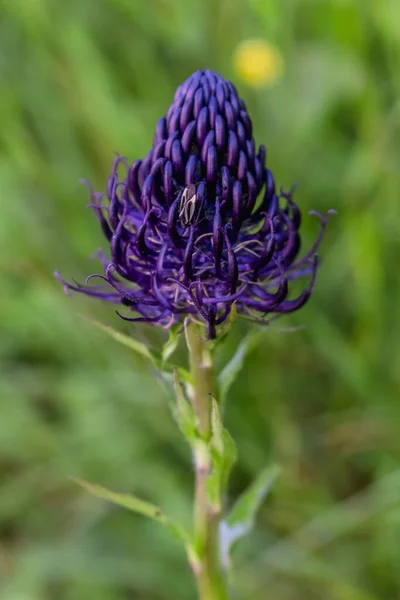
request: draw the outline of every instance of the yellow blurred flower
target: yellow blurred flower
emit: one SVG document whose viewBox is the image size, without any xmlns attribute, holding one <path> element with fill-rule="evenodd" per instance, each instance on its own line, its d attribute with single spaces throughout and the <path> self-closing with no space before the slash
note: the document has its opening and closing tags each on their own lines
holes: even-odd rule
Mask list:
<svg viewBox="0 0 400 600">
<path fill-rule="evenodd" d="M 284 59 L 279 49 L 275 46 L 261 39 L 254 39 L 252 40 L 245 40 L 240 43 L 235 50 L 233 58 L 234 64 L 234 68 L 243 81 L 252 87 L 264 87 L 273 85 L 282 77 L 284 69 Z"/>
</svg>

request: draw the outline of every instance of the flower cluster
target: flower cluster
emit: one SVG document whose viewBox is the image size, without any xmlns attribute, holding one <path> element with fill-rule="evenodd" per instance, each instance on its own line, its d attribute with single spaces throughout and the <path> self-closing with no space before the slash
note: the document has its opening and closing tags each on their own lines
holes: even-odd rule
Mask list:
<svg viewBox="0 0 400 600">
<path fill-rule="evenodd" d="M 209 338 L 215 338 L 217 326 L 227 318 L 234 302 L 239 313 L 251 318 L 262 319 L 269 313 L 291 313 L 305 304 L 312 290 L 317 269 L 316 251 L 328 220 L 317 213 L 321 226 L 317 240 L 303 258 L 297 259 L 300 247 L 300 211 L 289 193 L 276 191 L 273 175 L 266 165 L 266 153 L 264 145 L 256 151 L 251 122 L 244 103 L 238 96 L 235 86 L 216 73 L 206 70 L 193 73 L 177 90 L 167 114 L 157 122 L 153 146 L 144 159 L 129 165 L 120 156 L 115 159 L 106 194 L 91 192 L 91 204 L 110 246 L 111 260 L 100 254 L 105 274 L 91 275 L 84 285 L 68 283 L 57 274 L 68 290 L 80 292 L 129 308 L 136 316 L 123 318 L 134 321 L 145 321 L 168 327 L 189 314 L 206 322 Z M 288 299 L 289 280 L 308 275 L 311 282 L 297 298 Z M 99 280 L 99 285 L 87 285 L 92 278 Z M 124 167 L 124 178 L 118 176 L 119 167 Z"/>
</svg>

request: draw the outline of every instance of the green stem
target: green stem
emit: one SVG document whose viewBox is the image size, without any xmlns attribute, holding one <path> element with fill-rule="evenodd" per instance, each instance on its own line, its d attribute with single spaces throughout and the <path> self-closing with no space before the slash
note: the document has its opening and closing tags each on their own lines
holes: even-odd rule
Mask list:
<svg viewBox="0 0 400 600">
<path fill-rule="evenodd" d="M 210 459 L 203 445 L 199 445 L 194 455 L 195 475 L 194 523 L 196 558 L 193 562 L 192 566 L 197 582 L 199 600 L 228 600 L 224 575 L 220 562 L 219 549 L 219 527 L 220 515 L 209 503 L 207 493 L 207 480 L 210 468 Z M 203 338 L 205 334 L 204 330 L 192 322 L 186 328 L 186 338 L 189 351 L 190 367 L 193 383 L 193 396 L 192 401 L 198 420 L 199 431 L 204 441 L 208 442 L 211 436 L 211 398 L 214 393 L 215 388 L 212 359 L 207 342 Z"/>
</svg>

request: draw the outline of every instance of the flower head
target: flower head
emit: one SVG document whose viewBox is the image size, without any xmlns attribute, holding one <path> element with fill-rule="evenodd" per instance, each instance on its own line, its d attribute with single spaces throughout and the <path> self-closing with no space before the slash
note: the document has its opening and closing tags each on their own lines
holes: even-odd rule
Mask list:
<svg viewBox="0 0 400 600">
<path fill-rule="evenodd" d="M 115 159 L 106 194 L 91 192 L 91 205 L 109 243 L 111 261 L 102 252 L 99 256 L 105 273 L 88 276 L 85 286 L 68 283 L 57 274 L 67 288 L 129 308 L 136 315 L 126 320 L 150 322 L 168 327 L 189 314 L 206 322 L 209 338 L 215 338 L 217 326 L 226 320 L 235 302 L 239 313 L 254 319 L 262 319 L 269 313 L 290 313 L 304 305 L 313 289 L 317 267 L 316 252 L 328 219 L 316 213 L 321 223 L 320 232 L 316 242 L 302 258 L 297 258 L 300 247 L 300 211 L 289 193 L 276 191 L 273 175 L 266 165 L 266 153 L 264 145 L 256 151 L 250 117 L 234 86 L 217 74 L 207 70 L 194 72 L 177 90 L 166 115 L 158 121 L 152 148 L 143 160 L 137 160 L 129 165 L 119 156 Z M 309 275 L 310 281 L 299 297 L 288 299 L 290 280 Z M 118 175 L 119 167 L 125 167 L 124 177 Z M 88 285 L 93 278 L 100 282 L 96 285 Z"/>
</svg>

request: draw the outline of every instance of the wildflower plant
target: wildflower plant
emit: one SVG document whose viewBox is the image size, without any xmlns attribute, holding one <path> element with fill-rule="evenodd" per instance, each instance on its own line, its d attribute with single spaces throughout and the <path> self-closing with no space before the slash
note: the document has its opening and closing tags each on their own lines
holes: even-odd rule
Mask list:
<svg viewBox="0 0 400 600">
<path fill-rule="evenodd" d="M 184 543 L 201 600 L 228 599 L 226 576 L 232 544 L 251 529 L 255 513 L 278 471 L 267 467 L 229 511 L 225 510 L 224 500 L 230 471 L 236 459 L 235 443 L 223 425 L 221 404 L 240 366 L 240 357 L 253 343 L 258 330 L 243 341 L 236 355 L 216 379 L 213 370 L 213 355 L 217 342 L 237 315 L 262 324 L 277 315 L 294 312 L 306 303 L 313 289 L 318 268 L 317 251 L 329 217 L 313 212 L 320 221 L 320 230 L 314 245 L 300 257 L 301 213 L 290 192 L 276 189 L 274 178 L 266 163 L 266 147 L 256 148 L 250 117 L 233 84 L 215 73 L 206 70 L 193 73 L 179 88 L 167 113 L 157 123 L 152 147 L 143 160 L 139 159 L 130 164 L 120 156 L 115 158 L 105 194 L 91 191 L 91 206 L 107 240 L 109 251 L 98 255 L 104 272 L 88 276 L 85 285 L 67 282 L 57 273 L 67 292 L 75 291 L 116 304 L 118 314 L 127 321 L 143 322 L 169 330 L 170 338 L 162 353 L 162 359 L 153 355 L 147 347 L 104 326 L 105 330 L 151 360 L 173 384 L 175 393 L 174 413 L 178 424 L 192 450 L 195 472 L 193 531 L 188 533 L 172 522 L 156 507 L 132 496 L 118 494 L 86 482 L 79 482 L 95 494 L 159 521 Z M 189 369 L 173 369 L 168 361 L 183 330 L 189 357 Z M 296 278 L 307 281 L 299 295 L 292 297 L 291 284 Z"/>
</svg>

